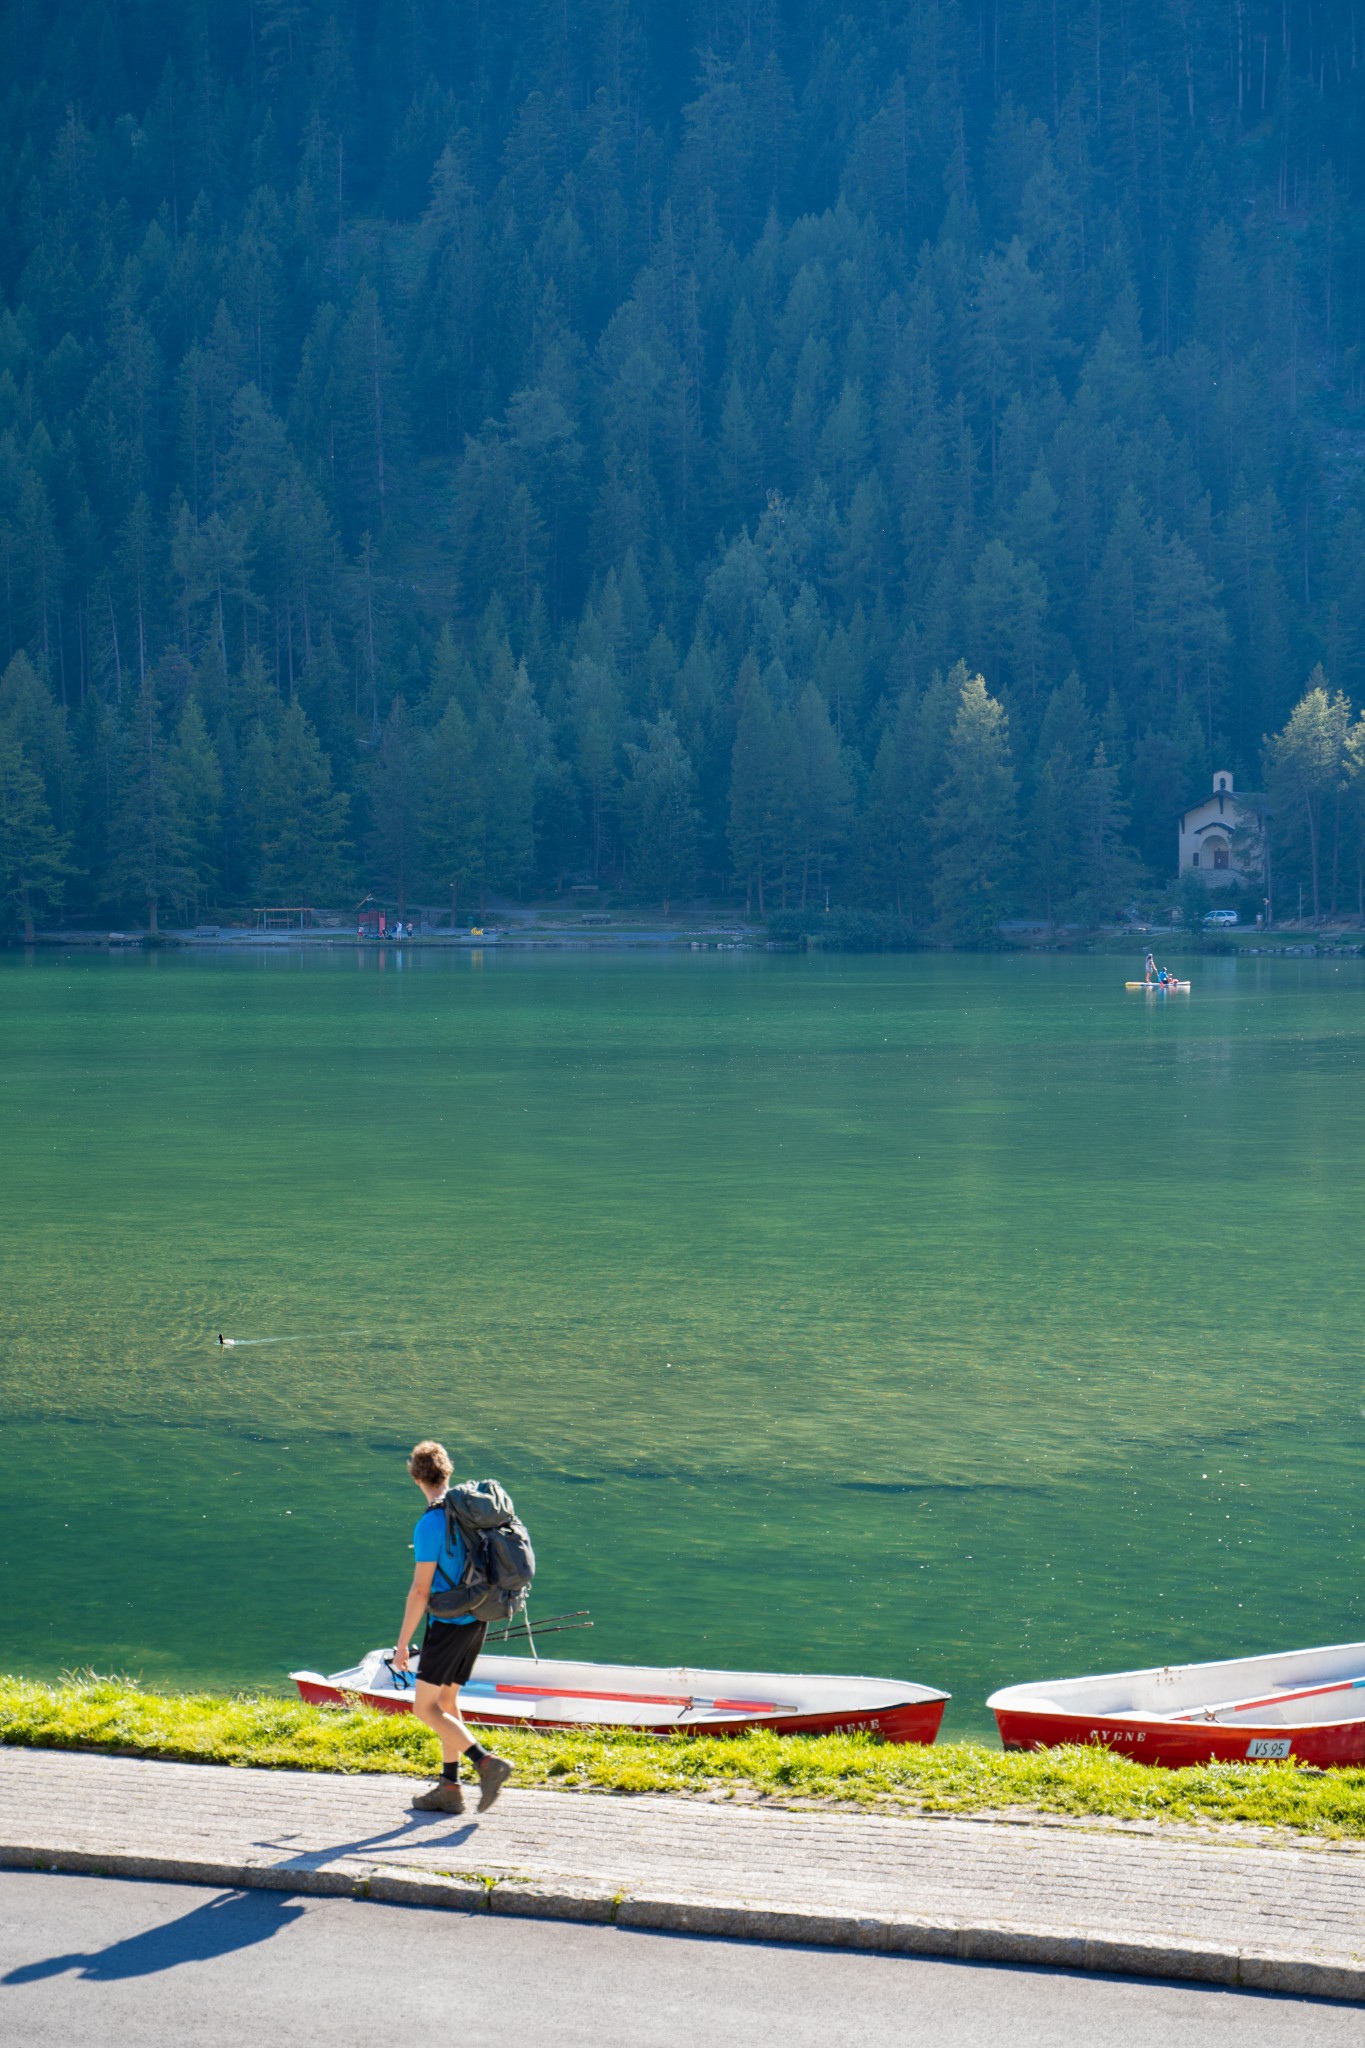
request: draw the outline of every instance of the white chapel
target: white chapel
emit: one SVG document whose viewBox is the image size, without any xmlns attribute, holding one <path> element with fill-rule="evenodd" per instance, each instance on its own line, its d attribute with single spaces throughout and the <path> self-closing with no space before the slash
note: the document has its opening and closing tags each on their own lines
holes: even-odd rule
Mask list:
<svg viewBox="0 0 1365 2048">
<path fill-rule="evenodd" d="M 1260 797 L 1235 793 L 1231 772 L 1220 769 L 1213 774 L 1213 794 L 1180 814 L 1178 822 L 1179 873 L 1196 870 L 1212 888 L 1247 881 L 1260 881 L 1263 871 L 1263 847 Z"/>
</svg>

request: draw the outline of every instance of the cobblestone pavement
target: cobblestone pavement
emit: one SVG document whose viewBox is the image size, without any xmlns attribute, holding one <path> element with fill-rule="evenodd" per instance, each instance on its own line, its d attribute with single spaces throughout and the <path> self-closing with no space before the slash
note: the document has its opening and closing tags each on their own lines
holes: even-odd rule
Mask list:
<svg viewBox="0 0 1365 2048">
<path fill-rule="evenodd" d="M 406 1809 L 416 1781 L 402 1777 L 304 1774 L 12 1749 L 0 1750 L 0 1861 L 15 1867 L 89 1868 L 306 1891 L 364 1891 L 374 1898 L 868 1948 L 1099 1968 L 1365 1999 L 1365 1848 L 1240 1839 L 1233 1831 L 1160 1830 L 786 1810 L 649 1795 L 626 1797 L 510 1789 L 487 1816 L 415 1816 Z"/>
</svg>

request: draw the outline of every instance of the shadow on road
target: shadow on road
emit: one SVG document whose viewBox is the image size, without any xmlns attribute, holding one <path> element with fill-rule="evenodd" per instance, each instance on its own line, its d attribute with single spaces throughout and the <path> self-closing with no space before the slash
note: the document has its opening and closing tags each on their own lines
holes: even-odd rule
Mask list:
<svg viewBox="0 0 1365 2048">
<path fill-rule="evenodd" d="M 102 1983 L 152 1975 L 187 1963 L 214 1959 L 265 1942 L 297 1920 L 305 1909 L 302 1904 L 266 1892 L 227 1892 L 198 1906 L 175 1921 L 134 1934 L 95 1952 L 71 1952 L 22 1965 L 0 1977 L 0 1985 L 22 1985 L 71 1973 Z"/>
</svg>

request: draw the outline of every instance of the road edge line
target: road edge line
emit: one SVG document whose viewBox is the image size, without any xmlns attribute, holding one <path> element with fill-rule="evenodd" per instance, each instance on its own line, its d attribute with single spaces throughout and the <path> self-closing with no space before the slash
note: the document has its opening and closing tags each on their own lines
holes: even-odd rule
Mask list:
<svg viewBox="0 0 1365 2048">
<path fill-rule="evenodd" d="M 314 1867 L 0 1843 L 0 1869 L 99 1876 L 349 1898 L 366 1902 L 583 1922 L 741 1941 L 775 1943 L 1215 1984 L 1226 1988 L 1365 2004 L 1365 1961 L 1336 1961 L 1297 1954 L 998 1922 L 867 1915 L 835 1908 L 776 1907 L 558 1883 L 408 1869 L 350 1858 Z"/>
</svg>

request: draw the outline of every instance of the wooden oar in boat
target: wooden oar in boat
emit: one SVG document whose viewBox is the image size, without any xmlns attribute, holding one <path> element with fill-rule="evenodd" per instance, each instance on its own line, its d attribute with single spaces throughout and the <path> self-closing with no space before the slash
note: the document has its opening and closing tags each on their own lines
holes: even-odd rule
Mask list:
<svg viewBox="0 0 1365 2048">
<path fill-rule="evenodd" d="M 1264 1696 L 1226 1701 L 1171 1715 L 1169 1719 L 1179 1722 L 1192 1722 L 1226 1713 L 1242 1713 L 1296 1701 L 1365 1687 L 1365 1675 L 1308 1687 L 1280 1691 Z"/>
</svg>

